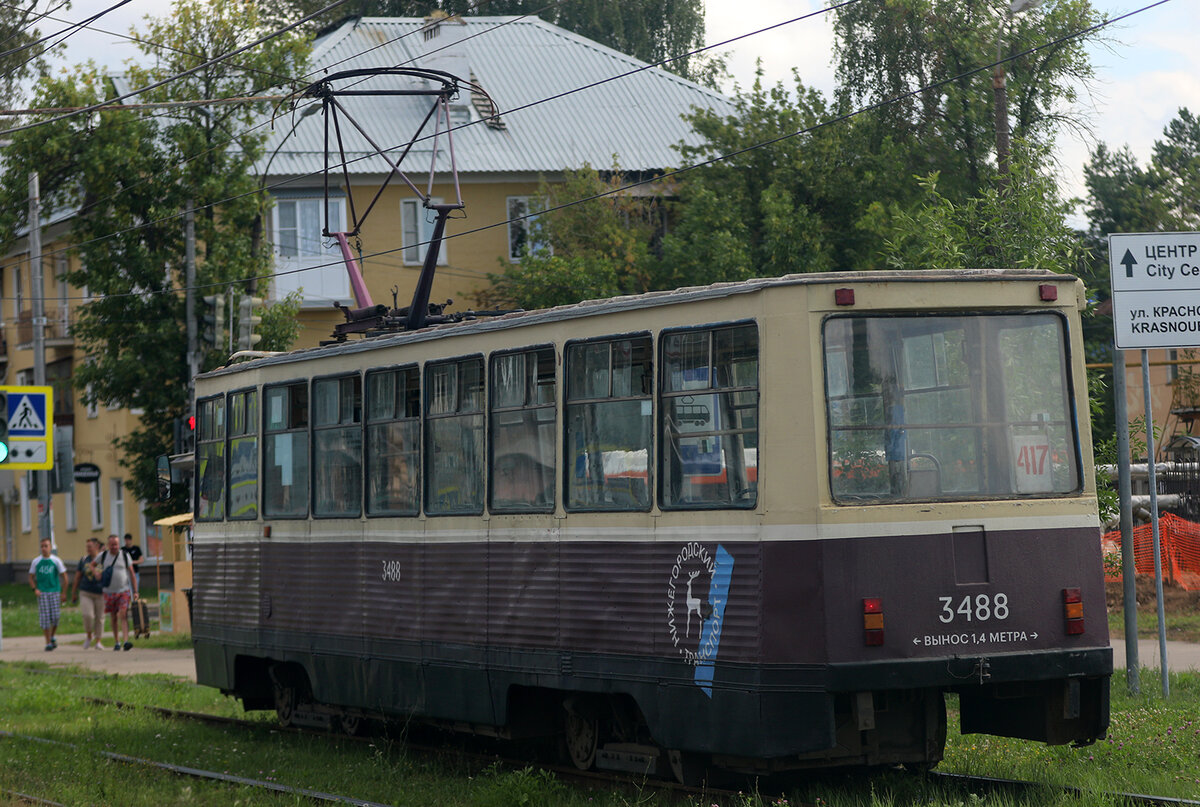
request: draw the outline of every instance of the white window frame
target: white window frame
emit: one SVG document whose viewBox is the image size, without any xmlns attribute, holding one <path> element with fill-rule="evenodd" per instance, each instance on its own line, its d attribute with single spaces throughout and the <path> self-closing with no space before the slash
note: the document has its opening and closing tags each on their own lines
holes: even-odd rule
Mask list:
<svg viewBox="0 0 1200 807">
<path fill-rule="evenodd" d="M 21 528 L 23 533 L 30 533 L 32 530 L 32 521 L 31 504 L 29 492 L 29 484 L 27 474 L 18 474 L 19 503 Z"/>
<path fill-rule="evenodd" d="M 110 514 L 111 532 L 122 537 L 126 531 L 125 526 L 125 514 L 123 488 L 123 480 L 115 477 L 110 479 Z"/>
<path fill-rule="evenodd" d="M 66 491 L 64 504 L 65 512 L 66 530 L 70 532 L 78 529 L 77 506 L 74 484 Z"/>
<path fill-rule="evenodd" d="M 426 209 L 417 198 L 405 198 L 400 201 L 402 247 L 401 251 L 403 264 L 407 266 L 422 266 L 434 231 L 436 214 L 431 210 Z M 437 266 L 448 264 L 447 244 L 444 240 L 438 256 Z M 443 204 L 442 198 L 431 198 L 431 204 Z"/>
<path fill-rule="evenodd" d="M 508 260 L 512 263 L 520 263 L 523 257 L 535 249 L 543 248 L 550 249 L 550 245 L 540 242 L 535 244 L 530 234 L 530 225 L 537 219 L 539 215 L 528 215 L 531 203 L 540 198 L 533 195 L 516 195 L 506 197 L 506 206 L 508 250 Z M 524 251 L 518 252 L 514 247 L 518 234 L 524 234 Z"/>
<path fill-rule="evenodd" d="M 92 527 L 93 530 L 98 530 L 103 528 L 103 506 L 101 489 L 99 480 L 89 483 L 91 490 L 90 495 Z"/>
<path fill-rule="evenodd" d="M 328 307 L 332 301 L 347 303 L 351 301 L 350 282 L 336 241 L 321 236 L 325 223 L 323 198 L 318 196 L 295 196 L 276 199 L 272 219 L 272 234 L 277 275 L 273 279 L 274 299 L 280 300 L 292 292 L 303 289 L 302 304 L 312 307 Z M 281 223 L 285 206 L 295 206 L 295 255 L 284 255 Z M 331 225 L 335 231 L 344 231 L 346 203 L 343 198 L 334 197 L 329 200 Z M 301 205 L 307 209 L 309 223 L 313 212 L 317 213 L 317 232 L 306 235 L 303 229 L 305 216 L 301 215 Z M 296 271 L 306 267 L 322 267 L 303 271 Z"/>
</svg>

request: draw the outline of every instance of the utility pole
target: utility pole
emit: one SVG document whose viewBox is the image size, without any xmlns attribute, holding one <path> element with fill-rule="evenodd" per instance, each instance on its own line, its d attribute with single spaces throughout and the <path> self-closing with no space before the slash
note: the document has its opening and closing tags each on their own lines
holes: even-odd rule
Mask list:
<svg viewBox="0 0 1200 807">
<path fill-rule="evenodd" d="M 196 258 L 194 208 L 193 202 L 190 198 L 186 203 L 185 220 L 185 252 L 186 256 L 185 277 L 185 312 L 186 324 L 188 379 L 188 411 L 191 412 L 194 392 L 194 379 L 198 372 L 199 362 L 198 332 L 195 311 Z"/>
<path fill-rule="evenodd" d="M 34 386 L 45 386 L 46 379 L 44 347 L 45 337 L 44 285 L 40 225 L 40 186 L 38 172 L 33 172 L 29 178 L 29 243 L 31 268 L 32 306 L 32 343 L 34 358 Z M 44 470 L 36 470 L 39 510 L 38 528 L 39 538 L 52 537 L 51 520 L 52 500 L 48 472 Z M 53 430 L 53 412 L 45 412 L 47 430 Z"/>
</svg>

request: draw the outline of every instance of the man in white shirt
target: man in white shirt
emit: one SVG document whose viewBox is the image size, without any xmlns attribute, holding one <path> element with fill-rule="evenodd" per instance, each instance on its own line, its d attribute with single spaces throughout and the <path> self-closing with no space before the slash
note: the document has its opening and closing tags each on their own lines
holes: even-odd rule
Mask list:
<svg viewBox="0 0 1200 807">
<path fill-rule="evenodd" d="M 122 551 L 116 534 L 107 537 L 107 550 L 101 557 L 101 575 L 111 568 L 112 574 L 108 584 L 103 589 L 105 605 L 105 613 L 112 615 L 112 628 L 114 639 L 114 650 L 132 650 L 132 644 L 129 640 L 128 619 L 128 612 L 132 598 L 139 588 L 136 572 L 127 554 Z"/>
</svg>

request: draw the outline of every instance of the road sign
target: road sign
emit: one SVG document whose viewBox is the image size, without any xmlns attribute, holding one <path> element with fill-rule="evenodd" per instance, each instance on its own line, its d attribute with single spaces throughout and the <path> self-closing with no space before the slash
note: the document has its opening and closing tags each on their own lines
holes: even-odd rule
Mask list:
<svg viewBox="0 0 1200 807">
<path fill-rule="evenodd" d="M 1194 232 L 1109 234 L 1110 271 L 1115 345 L 1121 350 L 1200 347 L 1200 233 Z"/>
<path fill-rule="evenodd" d="M 12 470 L 42 470 L 53 468 L 53 399 L 52 388 L 48 386 L 0 386 L 0 391 L 7 392 L 7 404 L 9 443 L 9 455 L 7 460 L 0 464 L 0 468 Z"/>
</svg>

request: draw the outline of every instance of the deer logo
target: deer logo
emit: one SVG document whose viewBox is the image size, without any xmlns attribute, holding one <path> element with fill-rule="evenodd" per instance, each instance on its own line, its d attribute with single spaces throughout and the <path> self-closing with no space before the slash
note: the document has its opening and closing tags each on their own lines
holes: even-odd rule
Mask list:
<svg viewBox="0 0 1200 807">
<path fill-rule="evenodd" d="M 696 577 L 700 574 L 700 570 L 689 572 L 688 577 L 686 602 L 687 612 L 687 623 L 686 636 L 690 639 L 690 625 L 692 612 L 695 612 L 699 621 L 703 624 L 703 618 L 700 608 L 700 599 L 692 595 L 692 584 Z"/>
</svg>

